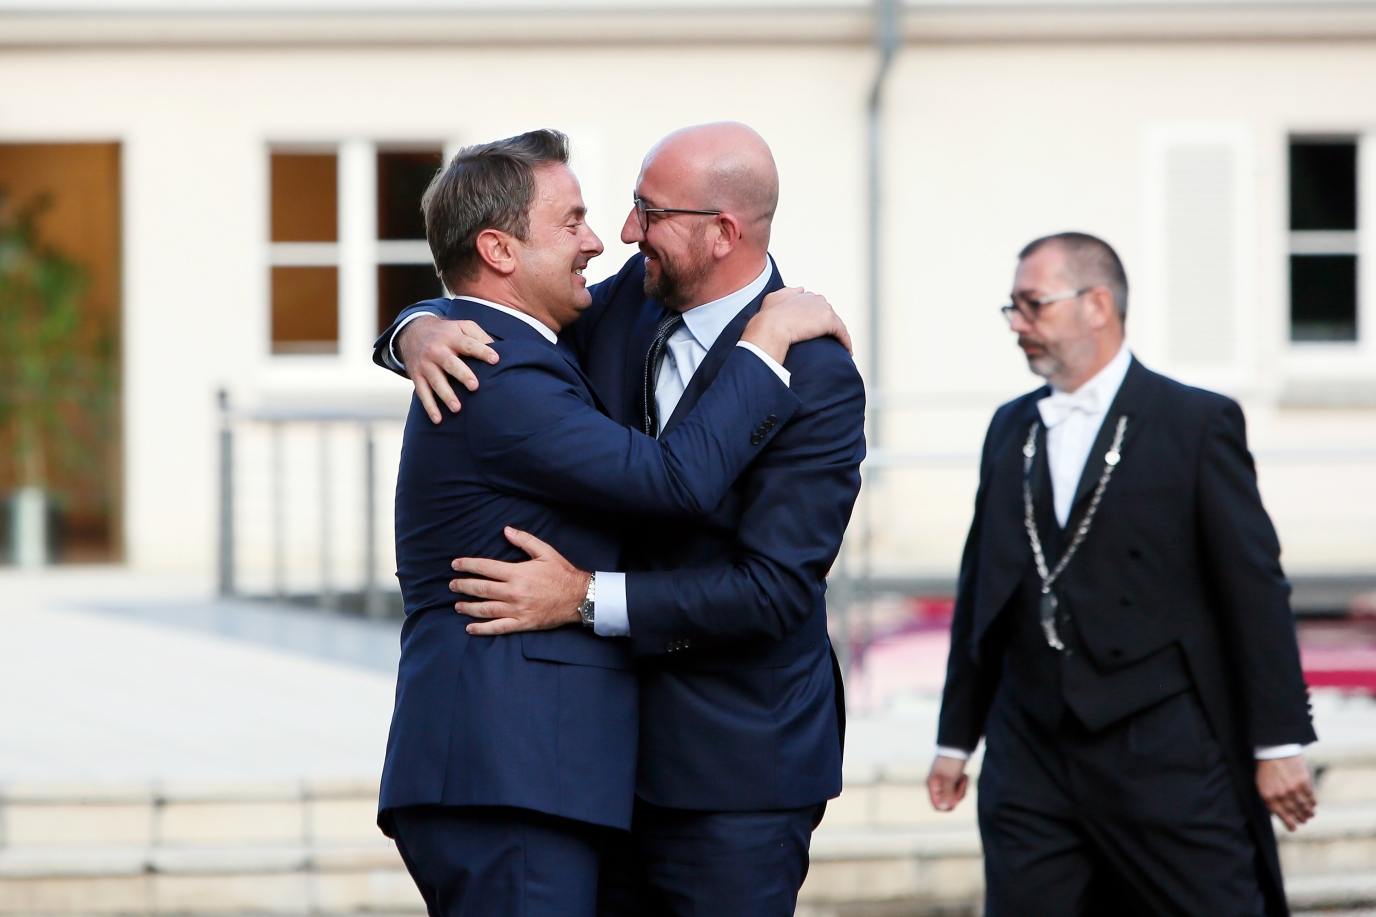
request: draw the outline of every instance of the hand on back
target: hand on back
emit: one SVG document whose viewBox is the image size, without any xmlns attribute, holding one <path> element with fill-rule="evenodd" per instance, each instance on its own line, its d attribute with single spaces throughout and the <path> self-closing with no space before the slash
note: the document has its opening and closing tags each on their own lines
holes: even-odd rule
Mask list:
<svg viewBox="0 0 1376 917">
<path fill-rule="evenodd" d="M 461 405 L 450 383 L 451 377 L 470 391 L 477 390 L 478 381 L 471 368 L 463 362 L 463 357 L 471 357 L 492 364 L 498 362 L 499 356 L 487 345 L 494 340 L 477 324 L 469 320 L 451 321 L 427 315 L 415 319 L 401 329 L 395 340 L 396 350 L 414 385 L 418 396 L 432 422 L 439 423 L 442 417 L 438 404 L 442 401 L 454 414 L 460 410 Z"/>
<path fill-rule="evenodd" d="M 802 287 L 787 287 L 768 294 L 762 303 L 759 313 L 750 320 L 740 340 L 761 348 L 778 362 L 783 362 L 791 345 L 826 336 L 835 337 L 848 351 L 852 351 L 850 336 L 846 327 L 824 296 L 807 292 Z"/>
</svg>

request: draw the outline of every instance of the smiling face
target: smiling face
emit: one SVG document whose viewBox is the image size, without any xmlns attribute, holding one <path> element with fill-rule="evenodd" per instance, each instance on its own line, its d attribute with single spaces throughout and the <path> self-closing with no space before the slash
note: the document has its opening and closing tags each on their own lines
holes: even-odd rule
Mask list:
<svg viewBox="0 0 1376 917">
<path fill-rule="evenodd" d="M 637 245 L 645 259 L 644 293 L 669 308 L 681 310 L 699 301 L 701 290 L 712 273 L 713 263 L 707 236 L 713 217 L 702 214 L 647 214 L 648 226 L 642 229 L 637 211 L 633 205 L 621 232 L 621 241 Z M 634 192 L 650 208 L 714 209 L 698 201 L 690 200 L 683 193 L 685 182 L 677 163 L 668 157 L 652 157 L 644 164 Z"/>
<path fill-rule="evenodd" d="M 520 259 L 520 269 L 511 277 L 523 302 L 546 313 L 558 328 L 566 327 L 592 303 L 583 273 L 591 259 L 602 253 L 603 245 L 586 221 L 586 210 L 577 179 L 567 166 L 559 164 L 542 167 L 536 171 L 536 190 L 529 213 L 529 229 L 526 240 L 514 243 Z"/>
</svg>

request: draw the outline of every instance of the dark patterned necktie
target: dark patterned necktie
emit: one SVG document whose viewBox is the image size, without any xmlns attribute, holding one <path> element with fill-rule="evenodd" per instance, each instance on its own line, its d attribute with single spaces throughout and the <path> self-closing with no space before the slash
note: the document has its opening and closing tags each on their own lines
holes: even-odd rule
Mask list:
<svg viewBox="0 0 1376 917">
<path fill-rule="evenodd" d="M 646 358 L 644 373 L 644 432 L 651 437 L 657 437 L 659 430 L 659 421 L 655 394 L 660 367 L 667 345 L 668 338 L 684 323 L 683 314 L 676 312 L 669 312 L 660 321 Z"/>
</svg>

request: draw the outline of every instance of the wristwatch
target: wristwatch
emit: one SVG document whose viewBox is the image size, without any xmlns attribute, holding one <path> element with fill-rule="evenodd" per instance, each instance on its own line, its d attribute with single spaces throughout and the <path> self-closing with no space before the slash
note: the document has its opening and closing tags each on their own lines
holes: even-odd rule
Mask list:
<svg viewBox="0 0 1376 917">
<path fill-rule="evenodd" d="M 596 573 L 592 572 L 590 576 L 586 594 L 578 610 L 583 626 L 590 628 L 594 627 L 595 617 Z"/>
</svg>

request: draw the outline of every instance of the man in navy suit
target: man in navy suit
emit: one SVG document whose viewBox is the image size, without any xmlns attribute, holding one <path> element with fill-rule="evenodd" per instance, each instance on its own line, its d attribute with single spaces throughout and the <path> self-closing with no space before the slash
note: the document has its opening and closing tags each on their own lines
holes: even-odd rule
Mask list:
<svg viewBox="0 0 1376 917">
<path fill-rule="evenodd" d="M 592 591 L 569 603 L 573 615 L 510 638 L 475 634 L 476 618 L 454 613 L 452 592 L 478 588 L 466 574 L 452 583 L 449 562 L 457 544 L 474 558 L 511 559 L 531 537 L 590 569 L 618 567 L 627 512 L 685 516 L 718 507 L 737 477 L 781 431 L 800 406 L 781 365 L 794 338 L 838 331 L 839 323 L 819 297 L 804 297 L 755 316 L 690 415 L 658 440 L 607 418 L 573 353 L 556 336 L 592 304 L 581 271 L 603 248 L 584 220 L 584 209 L 563 134 L 540 131 L 462 151 L 432 185 L 424 200 L 427 232 L 437 266 L 457 299 L 433 302 L 448 318 L 475 321 L 490 332 L 499 362 L 474 364 L 481 387 L 464 395 L 463 409 L 431 424 L 416 398 L 406 427 L 396 498 L 398 572 L 406 607 L 395 709 L 382 780 L 379 823 L 395 840 L 433 915 L 591 916 L 598 911 L 599 873 L 609 844 L 632 823 L 639 699 L 629 641 L 594 636 Z"/>
<path fill-rule="evenodd" d="M 594 631 L 605 638 L 627 638 L 640 675 L 640 737 L 634 828 L 651 914 L 791 915 L 808 865 L 808 842 L 828 800 L 839 793 L 844 710 L 842 689 L 825 628 L 825 576 L 838 551 L 859 486 L 863 450 L 864 386 L 847 352 L 833 340 L 820 339 L 790 349 L 785 365 L 802 406 L 787 424 L 761 424 L 762 451 L 712 510 L 696 520 L 633 522 L 620 568 L 569 557 L 529 540 L 535 559 L 521 564 L 464 558 L 454 568 L 486 577 L 462 589 L 483 601 L 461 604 L 467 614 L 492 619 L 470 630 L 502 634 L 566 620 L 591 583 L 596 591 Z M 738 339 L 766 293 L 784 285 L 767 251 L 779 180 L 764 140 L 741 124 L 715 124 L 680 130 L 661 141 L 645 159 L 621 238 L 641 249 L 618 274 L 592 288 L 592 306 L 563 333 L 611 418 L 652 435 L 673 437 L 726 367 Z M 447 375 L 473 387 L 460 355 L 490 358 L 474 325 L 435 319 L 439 310 L 425 304 L 403 314 L 378 343 L 377 362 L 409 374 L 437 417 L 436 399 L 458 406 Z"/>
</svg>

